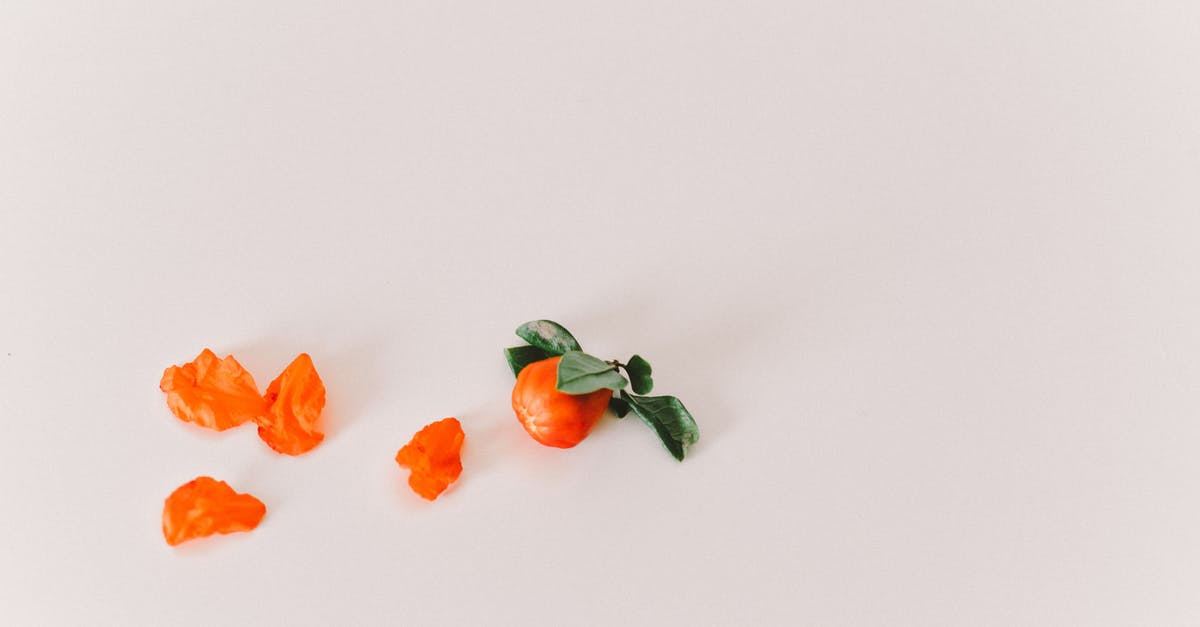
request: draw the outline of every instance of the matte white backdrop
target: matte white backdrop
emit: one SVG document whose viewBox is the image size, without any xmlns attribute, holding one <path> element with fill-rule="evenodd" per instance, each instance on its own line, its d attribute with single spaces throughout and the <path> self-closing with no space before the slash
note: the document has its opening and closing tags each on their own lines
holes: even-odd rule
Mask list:
<svg viewBox="0 0 1200 627">
<path fill-rule="evenodd" d="M 3 625 L 686 625 L 1198 625 L 1200 425 L 1200 3 L 1178 2 L 380 2 L 7 2 L 0 4 L 0 617 Z M 543 316 L 564 322 L 597 356 L 649 358 L 660 391 L 683 398 L 702 434 L 686 462 L 676 463 L 637 419 L 606 420 L 575 450 L 540 448 L 518 427 L 507 402 L 513 380 L 501 355 L 518 323 Z M 157 388 L 162 370 L 207 348 L 237 356 L 263 386 L 299 351 L 310 352 L 328 387 L 327 441 L 299 459 L 273 455 L 248 427 L 216 435 L 176 421 Z M 159 533 L 161 502 L 177 485 L 204 473 L 258 496 L 270 509 L 258 530 L 168 548 Z M 392 456 L 420 425 L 454 414 L 468 433 L 461 481 L 432 505 L 411 494 Z"/>
</svg>

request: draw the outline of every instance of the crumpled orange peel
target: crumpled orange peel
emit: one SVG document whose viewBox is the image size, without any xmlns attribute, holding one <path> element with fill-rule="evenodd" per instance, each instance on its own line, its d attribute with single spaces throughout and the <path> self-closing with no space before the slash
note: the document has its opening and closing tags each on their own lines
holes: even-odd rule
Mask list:
<svg viewBox="0 0 1200 627">
<path fill-rule="evenodd" d="M 398 451 L 395 460 L 400 466 L 412 469 L 408 482 L 413 491 L 427 500 L 434 500 L 460 476 L 462 469 L 460 453 L 465 437 L 461 424 L 456 418 L 450 417 L 429 424 L 418 431 L 409 442 Z"/>
<path fill-rule="evenodd" d="M 316 427 L 326 401 L 326 389 L 308 354 L 302 353 L 274 380 L 270 383 L 262 399 L 266 404 L 265 412 L 255 418 L 260 438 L 277 452 L 293 456 L 302 454 L 316 447 L 323 440 L 324 434 Z"/>
<path fill-rule="evenodd" d="M 219 431 L 238 426 L 261 415 L 265 409 L 266 404 L 259 392 L 252 376 L 231 355 L 219 360 L 211 350 L 205 348 L 195 360 L 181 366 L 170 366 L 165 370 L 160 383 L 160 389 L 167 394 L 168 408 L 181 420 Z"/>
<path fill-rule="evenodd" d="M 175 546 L 192 539 L 209 536 L 217 533 L 224 534 L 255 529 L 266 514 L 266 506 L 252 495 L 236 493 L 227 483 L 205 476 L 201 476 L 177 488 L 165 501 L 162 519 L 163 536 L 169 545 Z"/>
</svg>

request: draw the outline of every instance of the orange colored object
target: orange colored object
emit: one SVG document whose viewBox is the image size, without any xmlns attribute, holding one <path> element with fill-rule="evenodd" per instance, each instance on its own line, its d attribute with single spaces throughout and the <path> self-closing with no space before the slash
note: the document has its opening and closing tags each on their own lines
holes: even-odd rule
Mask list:
<svg viewBox="0 0 1200 627">
<path fill-rule="evenodd" d="M 612 395 L 612 390 L 604 389 L 580 395 L 569 395 L 556 389 L 558 364 L 561 358 L 556 356 L 527 365 L 519 374 L 512 395 L 512 405 L 518 419 L 530 435 L 541 444 L 552 447 L 567 448 L 575 446 L 585 438 L 603 414 Z"/>
<path fill-rule="evenodd" d="M 220 359 L 206 347 L 194 361 L 180 366 L 171 366 L 165 370 L 160 383 L 160 389 L 167 394 L 168 407 L 179 419 L 212 429 L 222 431 L 258 417 L 264 412 L 265 405 L 252 376 L 231 356 Z"/>
<path fill-rule="evenodd" d="M 227 483 L 205 476 L 201 476 L 177 488 L 165 501 L 162 520 L 163 533 L 167 543 L 174 546 L 191 539 L 209 536 L 216 533 L 225 534 L 242 531 L 248 531 L 256 528 L 266 513 L 266 506 L 252 495 L 236 493 Z"/>
<path fill-rule="evenodd" d="M 256 419 L 259 437 L 277 452 L 293 456 L 302 454 L 317 446 L 324 439 L 324 434 L 318 430 L 316 425 L 326 402 L 326 390 L 308 354 L 302 353 L 269 385 L 263 399 L 267 406 L 265 412 Z"/>
<path fill-rule="evenodd" d="M 413 491 L 427 500 L 434 500 L 460 476 L 462 469 L 460 454 L 465 435 L 460 422 L 455 418 L 449 417 L 430 424 L 418 431 L 409 442 L 398 451 L 395 460 L 400 466 L 411 469 L 409 484 Z"/>
</svg>

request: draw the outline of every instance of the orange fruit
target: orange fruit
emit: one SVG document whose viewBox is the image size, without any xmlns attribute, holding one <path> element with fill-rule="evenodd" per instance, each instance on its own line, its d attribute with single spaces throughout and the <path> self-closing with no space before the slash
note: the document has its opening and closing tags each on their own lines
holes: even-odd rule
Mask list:
<svg viewBox="0 0 1200 627">
<path fill-rule="evenodd" d="M 530 364 L 519 373 L 512 395 L 512 405 L 518 419 L 529 434 L 542 445 L 566 449 L 575 446 L 585 438 L 605 411 L 612 394 L 612 390 L 604 389 L 580 395 L 565 394 L 556 389 L 558 363 L 561 358 L 556 356 Z"/>
</svg>

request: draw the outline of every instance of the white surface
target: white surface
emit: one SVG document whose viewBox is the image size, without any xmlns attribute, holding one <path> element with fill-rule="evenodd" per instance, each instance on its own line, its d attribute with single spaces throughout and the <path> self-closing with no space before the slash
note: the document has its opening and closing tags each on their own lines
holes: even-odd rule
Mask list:
<svg viewBox="0 0 1200 627">
<path fill-rule="evenodd" d="M 568 2 L 92 3 L 4 2 L 0 10 L 0 622 L 6 625 L 445 624 L 1195 625 L 1200 622 L 1199 396 L 1200 364 L 1200 5 L 1194 2 L 648 2 Z M 507 404 L 512 381 L 500 353 L 518 322 L 557 318 L 600 356 L 647 355 L 661 390 L 686 400 L 703 432 L 688 461 L 676 464 L 640 422 L 608 420 L 571 452 L 541 448 L 522 433 Z M 156 388 L 162 370 L 208 347 L 237 356 L 264 386 L 298 351 L 310 351 L 329 388 L 328 440 L 302 459 L 276 457 L 246 428 L 215 436 L 176 421 Z M 266 501 L 270 513 L 257 531 L 168 549 L 158 532 L 162 498 L 199 473 L 222 478 Z M 409 493 L 393 454 L 425 422 L 458 415 L 469 431 L 463 478 L 432 506 Z"/>
</svg>

